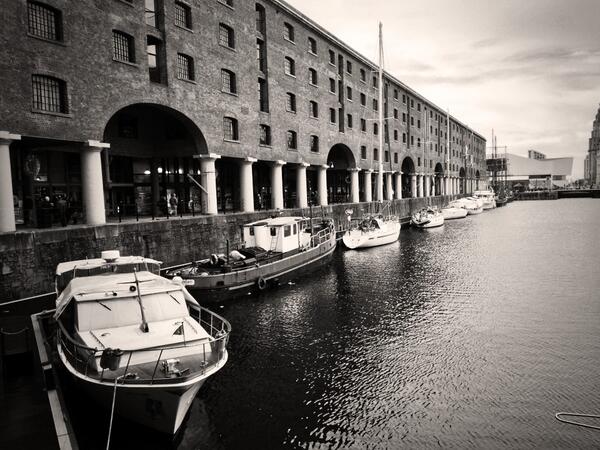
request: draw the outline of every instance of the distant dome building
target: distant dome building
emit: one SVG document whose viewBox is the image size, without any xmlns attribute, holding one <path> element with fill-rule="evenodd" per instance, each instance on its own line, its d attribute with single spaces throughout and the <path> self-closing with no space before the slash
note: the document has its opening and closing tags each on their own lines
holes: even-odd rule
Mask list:
<svg viewBox="0 0 600 450">
<path fill-rule="evenodd" d="M 600 150 L 600 108 L 599 108 L 594 121 L 591 136 L 589 140 L 589 152 L 586 158 L 584 170 L 586 180 L 592 184 L 596 185 L 600 185 L 600 160 L 599 156 Z"/>
</svg>

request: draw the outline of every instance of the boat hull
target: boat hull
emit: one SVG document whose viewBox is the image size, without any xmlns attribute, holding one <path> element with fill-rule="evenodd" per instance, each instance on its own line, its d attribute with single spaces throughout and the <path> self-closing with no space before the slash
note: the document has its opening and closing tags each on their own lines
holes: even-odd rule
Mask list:
<svg viewBox="0 0 600 450">
<path fill-rule="evenodd" d="M 214 303 L 250 294 L 254 294 L 276 285 L 292 280 L 325 264 L 330 260 L 336 247 L 335 233 L 332 233 L 331 238 L 318 246 L 295 254 L 270 263 L 233 272 L 212 275 L 188 277 L 183 280 L 187 290 L 194 296 L 199 303 Z"/>
<path fill-rule="evenodd" d="M 438 227 L 444 225 L 444 218 L 441 214 L 432 218 L 428 221 L 423 223 L 413 222 L 415 221 L 412 222 L 413 226 L 414 226 L 421 229 L 425 229 Z"/>
<path fill-rule="evenodd" d="M 167 434 L 175 434 L 180 427 L 197 393 L 208 377 L 221 368 L 227 360 L 227 353 L 226 351 L 221 364 L 204 374 L 182 383 L 164 384 L 117 384 L 115 402 L 115 415 L 125 419 Z M 113 393 L 115 388 L 114 381 L 101 381 L 87 376 L 75 370 L 66 359 L 62 348 L 59 344 L 58 352 L 62 366 L 68 373 L 82 391 L 101 407 L 110 411 L 112 404 Z"/>
<path fill-rule="evenodd" d="M 360 229 L 348 230 L 343 236 L 342 240 L 345 246 L 349 249 L 367 248 L 390 244 L 398 240 L 400 234 L 401 226 L 400 222 L 394 222 L 387 224 L 385 229 L 372 232 L 364 232 Z"/>
<path fill-rule="evenodd" d="M 444 220 L 449 220 L 458 219 L 466 217 L 468 213 L 466 209 L 460 208 L 444 208 L 446 209 L 442 209 L 442 214 L 444 218 Z"/>
<path fill-rule="evenodd" d="M 474 209 L 467 209 L 467 215 L 477 215 L 482 213 L 483 212 L 483 208 L 481 207 Z"/>
</svg>

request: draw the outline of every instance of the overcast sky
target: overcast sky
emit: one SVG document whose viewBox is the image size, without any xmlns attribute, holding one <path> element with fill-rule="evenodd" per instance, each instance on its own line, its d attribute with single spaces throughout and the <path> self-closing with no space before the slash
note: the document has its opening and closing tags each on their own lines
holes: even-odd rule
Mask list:
<svg viewBox="0 0 600 450">
<path fill-rule="evenodd" d="M 385 68 L 402 81 L 485 136 L 491 146 L 492 127 L 498 137 L 498 146 L 508 146 L 508 152 L 526 156 L 528 149 L 532 148 L 550 157 L 575 156 L 573 175 L 581 178 L 593 120 L 600 104 L 600 0 L 410 0 L 286 0 L 292 5 L 370 60 L 377 62 L 377 36 L 378 22 L 383 21 L 384 34 Z"/>
</svg>

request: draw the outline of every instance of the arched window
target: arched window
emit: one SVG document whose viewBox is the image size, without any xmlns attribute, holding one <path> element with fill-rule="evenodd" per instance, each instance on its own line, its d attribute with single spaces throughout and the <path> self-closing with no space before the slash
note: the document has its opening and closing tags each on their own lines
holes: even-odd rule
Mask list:
<svg viewBox="0 0 600 450">
<path fill-rule="evenodd" d="M 33 106 L 34 110 L 65 114 L 69 112 L 66 83 L 62 80 L 50 76 L 33 74 L 32 78 Z"/>
</svg>

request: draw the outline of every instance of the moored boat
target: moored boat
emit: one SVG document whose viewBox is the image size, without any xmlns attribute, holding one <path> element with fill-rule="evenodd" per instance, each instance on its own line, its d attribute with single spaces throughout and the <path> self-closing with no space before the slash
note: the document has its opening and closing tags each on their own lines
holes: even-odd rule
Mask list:
<svg viewBox="0 0 600 450">
<path fill-rule="evenodd" d="M 381 215 L 369 216 L 360 220 L 357 224 L 344 233 L 342 240 L 345 246 L 350 249 L 366 248 L 389 244 L 398 240 L 401 228 L 401 224 L 398 218 L 392 216 L 387 218 Z"/>
<path fill-rule="evenodd" d="M 442 208 L 442 214 L 445 220 L 459 219 L 467 216 L 468 212 L 465 208 L 460 207 L 451 205 Z"/>
<path fill-rule="evenodd" d="M 418 228 L 432 228 L 442 226 L 444 223 L 444 218 L 443 214 L 439 211 L 430 207 L 421 210 L 414 214 L 411 218 L 411 225 L 412 225 Z"/>
<path fill-rule="evenodd" d="M 475 198 L 469 197 L 467 198 L 463 198 L 455 200 L 449 204 L 452 206 L 462 208 L 466 210 L 468 215 L 475 215 L 480 214 L 484 211 L 482 206 L 483 202 Z"/>
<path fill-rule="evenodd" d="M 483 200 L 483 209 L 486 210 L 496 208 L 495 195 L 493 191 L 489 190 L 482 190 L 480 191 L 475 191 L 473 195 L 477 198 Z"/>
<path fill-rule="evenodd" d="M 226 346 L 231 327 L 225 319 L 200 306 L 180 282 L 165 279 L 159 275 L 160 262 L 142 257 L 122 257 L 116 252 L 102 252 L 102 258 L 60 263 L 56 271 L 56 286 L 58 295 L 54 317 L 57 327 L 56 349 L 61 363 L 78 385 L 102 406 L 113 410 L 116 415 L 168 434 L 176 434 L 195 396 L 205 380 L 223 367 L 228 357 Z"/>
<path fill-rule="evenodd" d="M 214 254 L 207 258 L 173 268 L 165 274 L 168 278 L 181 277 L 186 288 L 202 302 L 215 302 L 253 292 L 262 291 L 268 287 L 293 278 L 326 263 L 331 257 L 336 247 L 336 235 L 332 219 L 314 220 L 304 217 L 293 216 L 270 218 L 246 224 L 242 226 L 243 243 L 241 247 L 227 254 Z"/>
</svg>

